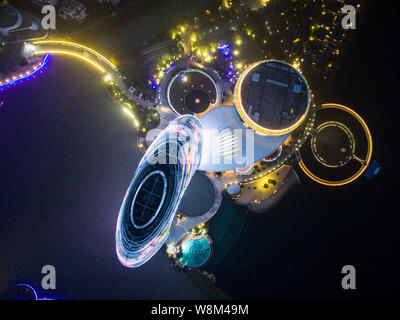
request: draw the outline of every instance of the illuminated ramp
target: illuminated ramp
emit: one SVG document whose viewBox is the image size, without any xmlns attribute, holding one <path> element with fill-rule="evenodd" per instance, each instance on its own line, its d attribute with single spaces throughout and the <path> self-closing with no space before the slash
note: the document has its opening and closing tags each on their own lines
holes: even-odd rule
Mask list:
<svg viewBox="0 0 400 320">
<path fill-rule="evenodd" d="M 199 121 L 193 116 L 186 115 L 178 118 L 162 131 L 146 152 L 137 169 L 123 201 L 119 214 L 116 229 L 116 250 L 120 262 L 127 267 L 136 267 L 140 266 L 150 259 L 161 247 L 167 238 L 180 201 L 188 185 L 200 162 L 202 147 L 202 131 Z"/>
</svg>

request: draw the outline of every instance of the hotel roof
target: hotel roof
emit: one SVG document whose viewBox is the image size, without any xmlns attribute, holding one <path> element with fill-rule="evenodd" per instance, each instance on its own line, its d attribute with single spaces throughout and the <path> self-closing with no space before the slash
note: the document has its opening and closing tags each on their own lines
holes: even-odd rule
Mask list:
<svg viewBox="0 0 400 320">
<path fill-rule="evenodd" d="M 308 110 L 309 104 L 309 88 L 303 76 L 293 67 L 283 62 L 270 60 L 258 62 L 245 70 L 239 79 L 235 91 L 235 103 L 241 116 L 247 125 L 264 134 L 281 134 L 290 132 L 300 125 Z"/>
</svg>

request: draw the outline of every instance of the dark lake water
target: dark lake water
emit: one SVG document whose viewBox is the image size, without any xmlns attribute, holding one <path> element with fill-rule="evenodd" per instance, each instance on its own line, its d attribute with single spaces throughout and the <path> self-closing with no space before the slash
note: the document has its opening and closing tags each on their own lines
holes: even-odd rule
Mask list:
<svg viewBox="0 0 400 320">
<path fill-rule="evenodd" d="M 141 156 L 136 144 L 136 135 L 132 124 L 123 112 L 108 96 L 99 73 L 82 62 L 62 57 L 54 57 L 47 70 L 40 77 L 0 93 L 0 100 L 7 100 L 0 110 L 0 294 L 4 292 L 7 287 L 18 282 L 27 282 L 39 286 L 42 278 L 41 267 L 48 264 L 55 266 L 57 274 L 57 290 L 45 293 L 49 295 L 75 299 L 159 299 L 204 298 L 203 294 L 181 273 L 172 268 L 163 249 L 144 266 L 138 269 L 127 269 L 120 264 L 115 253 L 115 226 L 119 208 L 126 190 Z"/>
<path fill-rule="evenodd" d="M 199 172 L 196 172 L 191 181 L 183 197 L 179 206 L 178 210 L 188 216 L 197 216 L 201 215 L 205 213 L 211 208 L 214 203 L 215 195 L 214 188 L 211 181 L 203 174 Z"/>
</svg>

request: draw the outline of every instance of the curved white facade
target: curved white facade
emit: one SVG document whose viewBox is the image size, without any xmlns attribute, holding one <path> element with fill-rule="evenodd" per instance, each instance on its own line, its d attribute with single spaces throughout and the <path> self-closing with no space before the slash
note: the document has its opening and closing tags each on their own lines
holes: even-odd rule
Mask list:
<svg viewBox="0 0 400 320">
<path fill-rule="evenodd" d="M 231 106 L 222 106 L 210 110 L 200 119 L 203 129 L 203 151 L 199 170 L 208 171 L 227 171 L 250 166 L 271 154 L 283 144 L 290 134 L 267 136 L 257 134 L 254 130 L 245 126 L 242 121 L 235 107 Z"/>
</svg>

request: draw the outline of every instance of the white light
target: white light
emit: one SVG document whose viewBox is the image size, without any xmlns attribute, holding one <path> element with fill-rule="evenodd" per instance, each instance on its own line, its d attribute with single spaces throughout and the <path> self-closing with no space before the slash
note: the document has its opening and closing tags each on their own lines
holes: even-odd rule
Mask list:
<svg viewBox="0 0 400 320">
<path fill-rule="evenodd" d="M 135 118 L 132 112 L 128 109 L 124 107 L 123 110 L 126 114 L 132 118 Z"/>
<path fill-rule="evenodd" d="M 25 58 L 32 57 L 34 52 L 36 49 L 34 45 L 30 43 L 24 43 L 24 46 L 22 50 L 22 54 Z"/>
<path fill-rule="evenodd" d="M 176 253 L 177 250 L 175 246 L 171 245 L 168 245 L 167 248 L 167 252 L 168 254 L 172 254 Z"/>
</svg>

